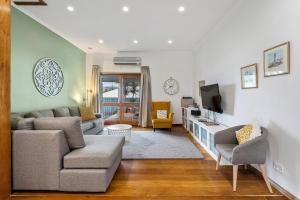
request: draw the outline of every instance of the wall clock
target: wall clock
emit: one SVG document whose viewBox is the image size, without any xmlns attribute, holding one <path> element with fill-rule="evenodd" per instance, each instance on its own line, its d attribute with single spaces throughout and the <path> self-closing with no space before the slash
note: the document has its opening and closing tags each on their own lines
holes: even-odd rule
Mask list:
<svg viewBox="0 0 300 200">
<path fill-rule="evenodd" d="M 170 95 L 174 95 L 178 93 L 179 91 L 179 85 L 178 81 L 174 79 L 171 77 L 165 81 L 163 86 L 164 92 Z"/>
<path fill-rule="evenodd" d="M 59 65 L 53 60 L 49 58 L 41 58 L 36 64 L 33 71 L 33 75 L 34 83 L 38 91 L 43 95 L 47 97 L 52 96 L 56 96 L 62 90 L 64 82 L 64 78 L 63 73 Z"/>
</svg>

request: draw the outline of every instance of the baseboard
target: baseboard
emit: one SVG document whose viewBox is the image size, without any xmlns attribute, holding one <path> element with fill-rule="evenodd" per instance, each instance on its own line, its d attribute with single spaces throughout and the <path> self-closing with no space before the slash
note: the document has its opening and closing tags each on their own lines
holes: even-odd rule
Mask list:
<svg viewBox="0 0 300 200">
<path fill-rule="evenodd" d="M 292 200 L 299 200 L 299 199 L 289 192 L 283 188 L 271 179 L 268 176 L 268 179 L 272 187 L 274 187 L 276 189 L 285 196 L 289 199 Z M 261 172 L 255 167 L 251 165 L 250 165 L 252 170 L 257 174 L 262 176 Z"/>
<path fill-rule="evenodd" d="M 291 200 L 299 200 L 299 199 L 289 192 L 287 191 L 275 182 L 269 178 L 269 180 L 271 185 L 285 196 Z"/>
<path fill-rule="evenodd" d="M 183 126 L 183 124 L 173 124 L 173 126 Z"/>
</svg>

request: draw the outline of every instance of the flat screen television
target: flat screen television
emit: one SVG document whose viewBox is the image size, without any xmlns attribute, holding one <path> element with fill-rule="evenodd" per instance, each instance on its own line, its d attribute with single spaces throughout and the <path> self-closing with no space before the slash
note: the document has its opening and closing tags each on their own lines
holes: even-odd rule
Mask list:
<svg viewBox="0 0 300 200">
<path fill-rule="evenodd" d="M 223 109 L 221 107 L 221 97 L 219 93 L 219 88 L 218 84 L 214 84 L 212 85 L 202 86 L 200 89 L 201 93 L 202 103 L 203 108 L 211 111 L 219 113 L 223 113 Z"/>
</svg>

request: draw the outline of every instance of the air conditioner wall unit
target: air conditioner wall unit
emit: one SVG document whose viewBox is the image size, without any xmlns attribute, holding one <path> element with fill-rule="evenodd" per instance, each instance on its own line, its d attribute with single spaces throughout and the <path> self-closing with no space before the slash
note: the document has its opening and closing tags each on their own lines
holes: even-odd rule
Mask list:
<svg viewBox="0 0 300 200">
<path fill-rule="evenodd" d="M 141 57 L 114 57 L 113 59 L 113 63 L 116 65 L 128 65 L 141 66 L 141 61 L 142 63 Z"/>
</svg>

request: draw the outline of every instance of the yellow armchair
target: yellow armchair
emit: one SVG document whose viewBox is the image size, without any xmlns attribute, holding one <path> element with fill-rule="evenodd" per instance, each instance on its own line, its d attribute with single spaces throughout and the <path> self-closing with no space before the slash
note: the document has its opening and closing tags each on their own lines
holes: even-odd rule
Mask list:
<svg viewBox="0 0 300 200">
<path fill-rule="evenodd" d="M 174 114 L 173 112 L 170 112 L 170 102 L 153 102 L 152 105 L 152 110 L 151 114 L 152 118 L 152 124 L 154 131 L 158 128 L 165 128 L 170 130 L 171 131 Z M 166 119 L 157 119 L 157 110 L 167 110 L 168 116 Z"/>
</svg>

